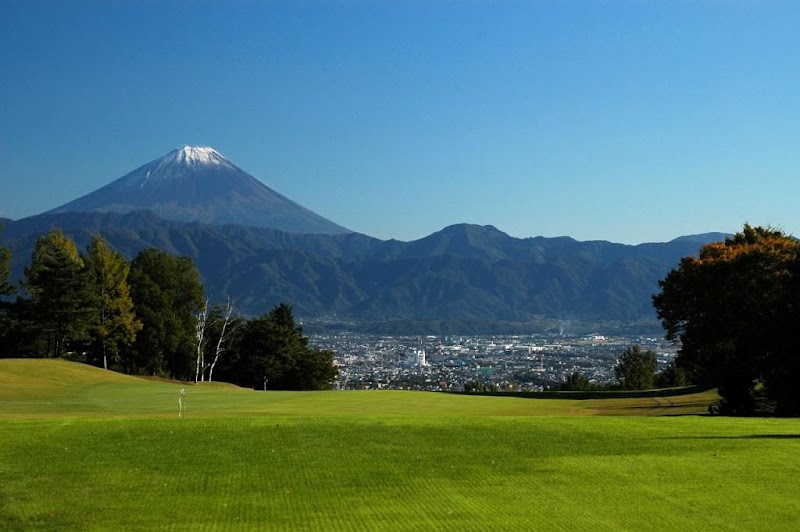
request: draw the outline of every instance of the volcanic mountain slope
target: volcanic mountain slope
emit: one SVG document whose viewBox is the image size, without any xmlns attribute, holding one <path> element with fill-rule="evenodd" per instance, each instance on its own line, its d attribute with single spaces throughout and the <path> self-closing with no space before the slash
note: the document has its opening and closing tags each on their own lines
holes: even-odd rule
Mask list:
<svg viewBox="0 0 800 532">
<path fill-rule="evenodd" d="M 97 190 L 48 212 L 52 214 L 71 212 L 112 212 L 125 213 L 138 210 L 151 210 L 163 219 L 187 222 L 198 222 L 216 225 L 236 225 L 271 228 L 291 233 L 342 234 L 351 232 L 278 193 L 235 165 L 212 148 L 184 146 L 150 162 Z"/>
</svg>

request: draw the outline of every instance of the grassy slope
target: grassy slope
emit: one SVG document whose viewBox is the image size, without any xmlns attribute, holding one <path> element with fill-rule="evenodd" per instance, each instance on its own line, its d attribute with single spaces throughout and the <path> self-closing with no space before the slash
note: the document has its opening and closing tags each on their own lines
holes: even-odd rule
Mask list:
<svg viewBox="0 0 800 532">
<path fill-rule="evenodd" d="M 545 400 L 392 392 L 260 393 L 223 386 L 187 386 L 189 412 L 177 420 L 177 384 L 136 379 L 58 361 L 0 361 L 0 529 L 224 529 L 339 530 L 564 529 L 576 530 L 709 529 L 796 529 L 800 528 L 799 420 L 583 415 L 614 412 L 658 413 L 653 399 Z M 690 396 L 697 407 L 711 396 Z"/>
<path fill-rule="evenodd" d="M 558 399 L 547 398 L 534 400 L 527 398 L 391 391 L 301 392 L 258 392 L 219 383 L 190 384 L 172 383 L 127 376 L 61 360 L 26 359 L 22 360 L 0 360 L 0 419 L 18 416 L 25 418 L 38 416 L 51 417 L 119 416 L 174 417 L 178 414 L 178 396 L 181 388 L 186 388 L 188 416 L 244 415 L 365 416 L 419 416 L 511 416 L 620 414 L 631 415 L 654 415 L 706 413 L 708 404 L 718 399 L 714 391 L 667 397 L 640 397 L 632 393 L 630 399 L 570 399 L 574 394 L 565 393 Z"/>
</svg>

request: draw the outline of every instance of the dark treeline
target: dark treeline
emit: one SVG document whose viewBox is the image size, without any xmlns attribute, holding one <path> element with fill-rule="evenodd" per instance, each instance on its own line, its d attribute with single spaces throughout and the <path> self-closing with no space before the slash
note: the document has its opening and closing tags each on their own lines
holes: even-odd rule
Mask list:
<svg viewBox="0 0 800 532">
<path fill-rule="evenodd" d="M 592 382 L 584 375 L 579 372 L 574 372 L 560 386 L 561 391 L 612 391 L 647 390 L 659 388 L 669 388 L 686 386 L 688 382 L 685 371 L 678 367 L 674 361 L 661 371 L 657 373 L 657 364 L 656 353 L 651 350 L 643 351 L 640 346 L 636 345 L 627 348 L 623 351 L 614 368 L 616 380 L 612 383 L 604 384 Z"/>
<path fill-rule="evenodd" d="M 61 231 L 53 230 L 37 239 L 30 263 L 18 288 L 9 283 L 9 249 L 0 246 L 0 357 L 49 357 L 70 359 L 134 375 L 157 375 L 183 380 L 221 380 L 258 389 L 328 389 L 336 374 L 332 352 L 311 348 L 300 327 L 295 324 L 291 307 L 282 303 L 262 316 L 247 321 L 237 314 L 234 301 L 228 300 L 222 305 L 211 305 L 192 259 L 173 256 L 154 248 L 144 249 L 129 263 L 97 235 L 82 252 Z"/>
</svg>

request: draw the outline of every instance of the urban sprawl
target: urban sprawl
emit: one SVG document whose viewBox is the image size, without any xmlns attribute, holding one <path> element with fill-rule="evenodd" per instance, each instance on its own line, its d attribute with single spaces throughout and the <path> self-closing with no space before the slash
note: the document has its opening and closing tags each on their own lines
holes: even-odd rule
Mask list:
<svg viewBox="0 0 800 532">
<path fill-rule="evenodd" d="M 317 347 L 334 351 L 339 374 L 335 385 L 336 389 L 406 389 L 436 391 L 463 391 L 466 386 L 478 384 L 488 389 L 503 391 L 539 391 L 556 388 L 576 371 L 595 383 L 614 382 L 614 366 L 625 348 L 635 344 L 656 352 L 660 371 L 674 358 L 676 348 L 661 338 L 645 337 L 612 337 L 597 335 L 576 337 L 554 336 L 395 336 L 339 333 L 334 334 L 311 334 L 310 343 Z"/>
</svg>

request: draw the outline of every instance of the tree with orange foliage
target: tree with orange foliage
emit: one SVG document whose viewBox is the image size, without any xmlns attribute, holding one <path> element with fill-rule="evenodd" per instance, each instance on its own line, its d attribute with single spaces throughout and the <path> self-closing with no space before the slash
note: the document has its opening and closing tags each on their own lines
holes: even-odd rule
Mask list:
<svg viewBox="0 0 800 532">
<path fill-rule="evenodd" d="M 100 235 L 95 235 L 82 258 L 88 271 L 89 289 L 93 293 L 90 333 L 93 363 L 102 363 L 104 369 L 111 367 L 116 369 L 119 365 L 122 347 L 131 344 L 142 327 L 141 321 L 136 317 L 127 280 L 130 266 L 120 253 L 114 251 Z"/>
<path fill-rule="evenodd" d="M 798 262 L 800 255 L 800 242 L 779 230 L 745 225 L 742 231 L 724 241 L 703 246 L 698 257 L 687 257 L 659 283 L 661 290 L 652 300 L 669 340 L 680 346 L 676 364 L 685 370 L 695 383 L 717 386 L 723 399 L 722 411 L 737 414 L 753 413 L 757 408 L 758 391 L 763 388 L 768 398 L 775 402 L 776 412 L 786 414 L 800 414 L 798 395 L 787 383 L 787 379 L 798 379 L 800 367 L 791 349 L 792 337 L 798 323 Z"/>
</svg>

